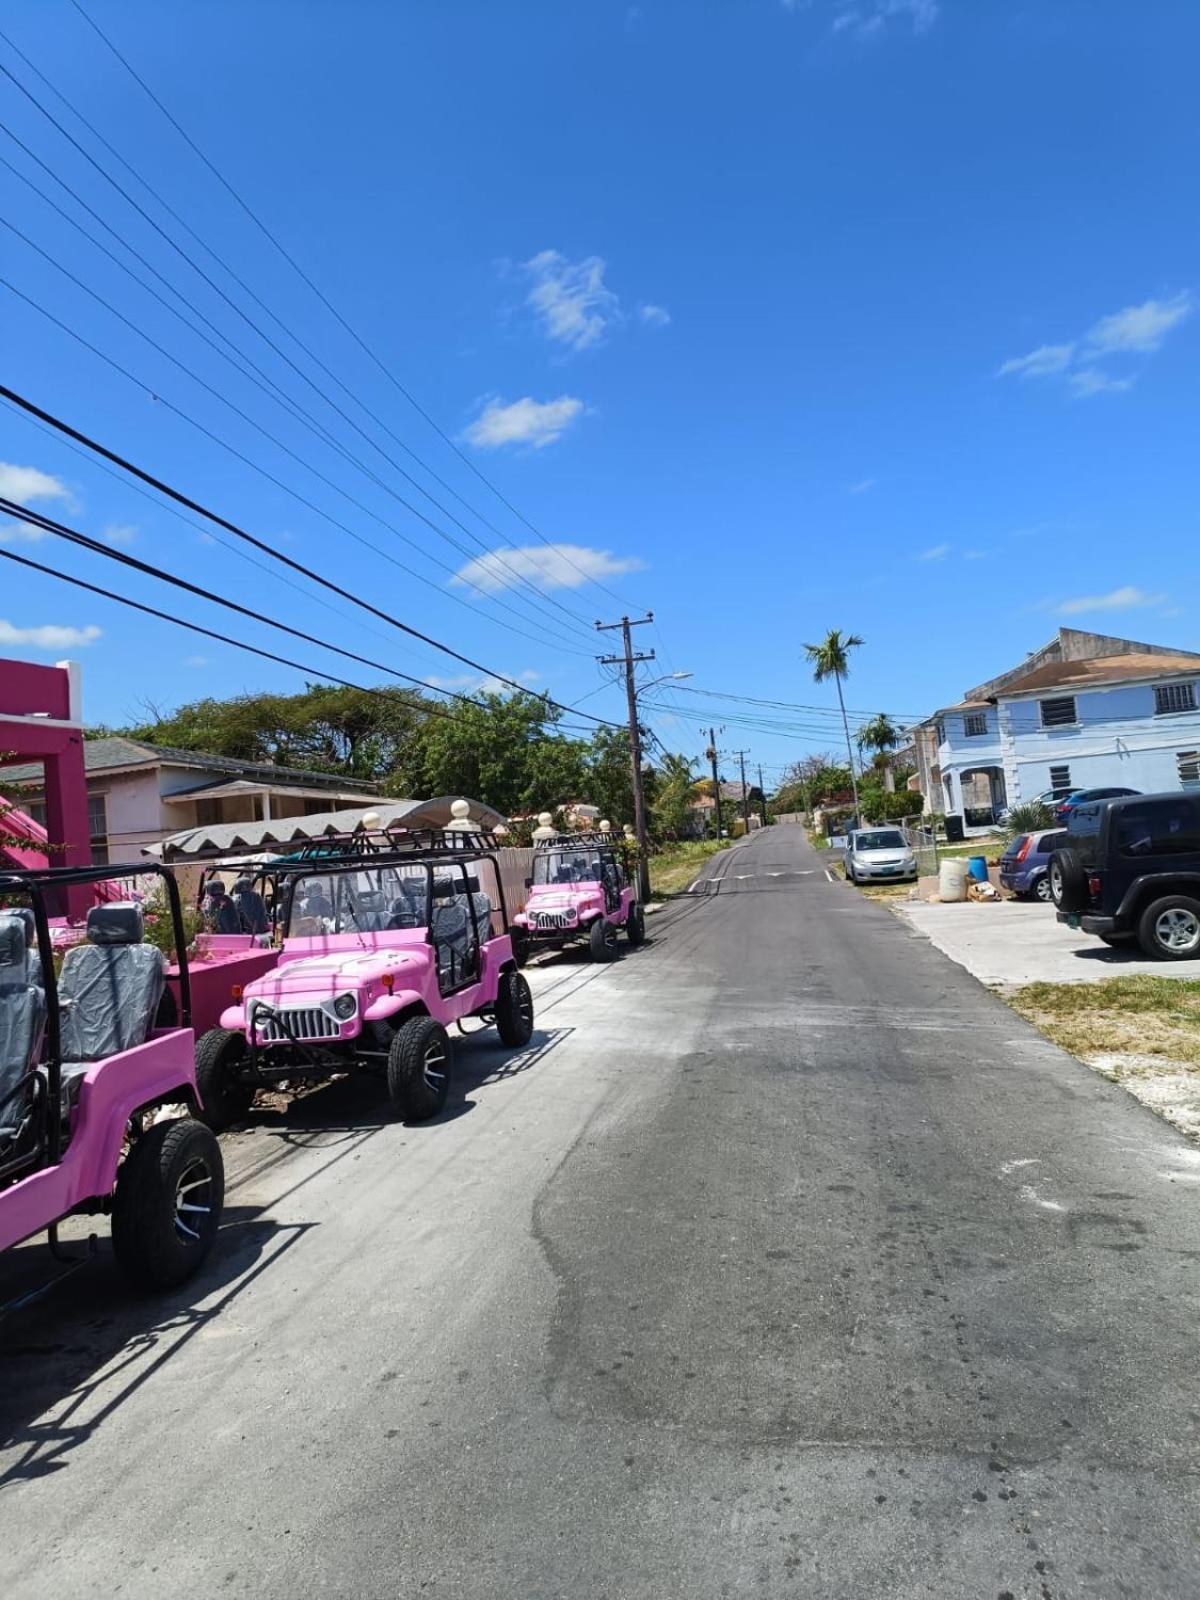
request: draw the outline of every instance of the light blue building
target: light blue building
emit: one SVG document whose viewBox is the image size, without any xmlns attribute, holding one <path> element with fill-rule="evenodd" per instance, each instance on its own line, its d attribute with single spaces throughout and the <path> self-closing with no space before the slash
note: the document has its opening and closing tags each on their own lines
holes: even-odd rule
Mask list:
<svg viewBox="0 0 1200 1600">
<path fill-rule="evenodd" d="M 1200 654 L 1063 628 L 1051 642 L 1014 669 L 968 691 L 959 703 L 944 708 L 912 730 L 926 810 L 962 815 L 968 832 L 988 830 L 1004 807 L 1028 801 L 1049 790 L 1120 786 L 1148 793 L 1200 787 Z"/>
</svg>

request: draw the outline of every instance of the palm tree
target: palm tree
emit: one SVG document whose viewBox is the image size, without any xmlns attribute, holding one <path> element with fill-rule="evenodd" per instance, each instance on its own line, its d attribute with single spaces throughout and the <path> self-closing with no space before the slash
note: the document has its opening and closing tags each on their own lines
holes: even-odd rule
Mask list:
<svg viewBox="0 0 1200 1600">
<path fill-rule="evenodd" d="M 832 676 L 835 681 L 844 730 L 853 789 L 856 819 L 860 810 L 851 739 L 842 690 L 842 679 L 849 674 L 849 652 L 865 643 L 861 637 L 853 634 L 843 635 L 839 629 L 832 629 L 819 644 L 804 644 L 806 656 L 813 669 L 814 682 L 820 683 Z"/>
<path fill-rule="evenodd" d="M 875 766 L 882 769 L 885 788 L 891 791 L 894 787 L 891 765 L 881 758 L 898 747 L 901 741 L 900 733 L 886 713 L 880 713 L 862 726 L 855 737 L 860 752 L 867 748 L 875 752 Z"/>
</svg>

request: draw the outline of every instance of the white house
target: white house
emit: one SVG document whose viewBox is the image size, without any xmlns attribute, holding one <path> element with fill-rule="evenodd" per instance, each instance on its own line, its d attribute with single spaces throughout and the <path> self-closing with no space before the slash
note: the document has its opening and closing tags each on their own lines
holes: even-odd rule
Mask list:
<svg viewBox="0 0 1200 1600">
<path fill-rule="evenodd" d="M 1200 787 L 1200 653 L 1062 628 L 1053 640 L 1019 666 L 967 691 L 962 700 L 942 709 L 912 730 L 926 810 L 962 814 L 967 830 L 987 830 L 1004 807 L 1032 799 L 1049 789 L 1121 786 L 1149 793 Z"/>
</svg>

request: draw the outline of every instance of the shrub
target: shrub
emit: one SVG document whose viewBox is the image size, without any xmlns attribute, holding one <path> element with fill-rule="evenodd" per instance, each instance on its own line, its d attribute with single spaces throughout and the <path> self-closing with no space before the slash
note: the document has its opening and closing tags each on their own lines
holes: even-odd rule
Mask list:
<svg viewBox="0 0 1200 1600">
<path fill-rule="evenodd" d="M 1037 831 L 1055 826 L 1052 812 L 1046 805 L 1038 802 L 1029 802 L 1016 805 L 1010 808 L 1001 827 L 1002 836 L 1006 839 L 1012 839 L 1018 835 Z"/>
<path fill-rule="evenodd" d="M 892 793 L 873 789 L 866 789 L 860 795 L 864 817 L 872 822 L 896 821 L 921 815 L 923 803 L 921 795 L 910 790 Z"/>
</svg>

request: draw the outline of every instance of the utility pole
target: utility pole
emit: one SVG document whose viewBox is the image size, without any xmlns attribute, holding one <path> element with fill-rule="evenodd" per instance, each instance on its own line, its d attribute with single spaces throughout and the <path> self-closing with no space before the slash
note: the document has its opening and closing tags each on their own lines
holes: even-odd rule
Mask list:
<svg viewBox="0 0 1200 1600">
<path fill-rule="evenodd" d="M 768 823 L 767 811 L 762 766 L 760 762 L 758 765 L 758 785 L 760 792 L 760 815 L 762 824 L 765 828 Z"/>
<path fill-rule="evenodd" d="M 740 750 L 733 753 L 738 757 L 740 764 L 741 781 L 742 791 L 741 795 L 742 803 L 742 813 L 745 830 L 748 835 L 750 830 L 749 817 L 749 798 L 745 770 L 745 757 L 749 752 L 745 750 Z"/>
<path fill-rule="evenodd" d="M 711 764 L 711 768 L 714 802 L 715 836 L 718 841 L 722 837 L 721 816 L 720 785 L 717 761 L 717 751 L 715 739 L 716 730 L 711 726 L 709 730 L 710 739 L 709 746 L 706 752 Z"/>
<path fill-rule="evenodd" d="M 638 895 L 644 905 L 650 897 L 648 838 L 642 777 L 640 728 L 638 722 L 637 693 L 634 673 L 637 663 L 655 659 L 655 651 L 637 654 L 632 651 L 631 627 L 653 623 L 653 615 L 652 611 L 642 618 L 634 620 L 625 615 L 619 622 L 608 624 L 597 621 L 595 625 L 598 631 L 607 631 L 618 628 L 622 630 L 624 655 L 598 658 L 602 665 L 620 665 L 624 667 L 627 695 L 634 809 L 634 824 L 639 853 L 638 866 Z"/>
</svg>

